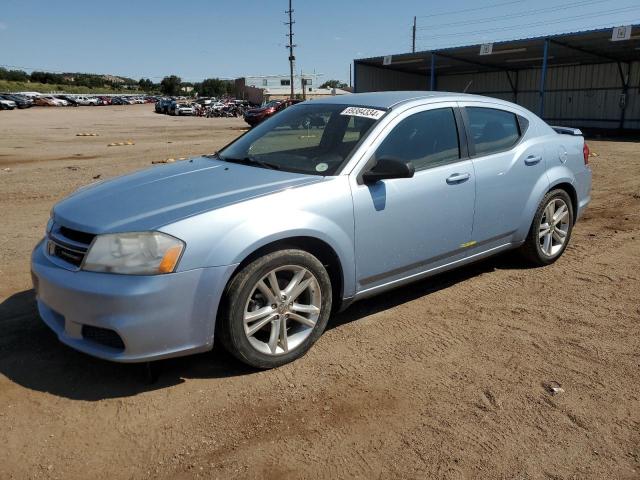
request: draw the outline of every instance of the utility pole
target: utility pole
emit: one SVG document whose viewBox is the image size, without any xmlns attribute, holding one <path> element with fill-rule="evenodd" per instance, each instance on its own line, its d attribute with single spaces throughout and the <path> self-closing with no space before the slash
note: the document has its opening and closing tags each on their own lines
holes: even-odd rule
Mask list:
<svg viewBox="0 0 640 480">
<path fill-rule="evenodd" d="M 292 15 L 294 11 L 292 8 L 292 0 L 289 0 L 289 9 L 284 13 L 287 13 L 289 17 L 289 22 L 285 22 L 289 27 L 289 32 L 288 36 L 289 40 L 289 44 L 286 46 L 289 50 L 290 76 L 290 83 L 291 89 L 290 96 L 293 100 L 295 96 L 294 91 L 294 64 L 295 60 L 294 51 L 294 47 L 297 46 L 293 44 L 293 24 L 295 23 Z"/>
<path fill-rule="evenodd" d="M 416 33 L 416 17 L 415 15 L 413 20 L 412 35 L 412 53 L 415 53 Z"/>
</svg>

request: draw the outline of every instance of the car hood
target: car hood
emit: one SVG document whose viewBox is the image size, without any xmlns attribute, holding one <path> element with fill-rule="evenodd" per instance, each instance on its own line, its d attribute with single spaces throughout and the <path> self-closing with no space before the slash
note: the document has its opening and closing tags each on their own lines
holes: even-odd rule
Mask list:
<svg viewBox="0 0 640 480">
<path fill-rule="evenodd" d="M 152 230 L 185 218 L 252 198 L 277 192 L 286 189 L 323 181 L 324 177 L 286 172 L 225 162 L 208 157 L 198 157 L 193 159 L 156 167 L 115 179 L 81 188 L 55 206 L 53 212 L 55 222 L 70 228 L 94 234 L 114 232 Z"/>
</svg>

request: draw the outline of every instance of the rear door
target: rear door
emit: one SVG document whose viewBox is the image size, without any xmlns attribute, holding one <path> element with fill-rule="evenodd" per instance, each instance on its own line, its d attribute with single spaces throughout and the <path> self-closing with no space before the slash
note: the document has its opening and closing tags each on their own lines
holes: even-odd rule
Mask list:
<svg viewBox="0 0 640 480">
<path fill-rule="evenodd" d="M 539 181 L 548 183 L 544 162 L 545 150 L 544 145 L 537 137 L 526 118 L 517 111 L 506 106 L 480 102 L 460 102 L 468 138 L 469 150 L 476 175 L 475 217 L 472 238 L 475 247 L 480 247 L 484 250 L 514 241 L 513 235 L 522 224 L 526 205 Z"/>
<path fill-rule="evenodd" d="M 354 204 L 357 289 L 360 292 L 372 290 L 462 258 L 465 245 L 471 236 L 475 191 L 475 179 L 472 162 L 467 157 L 465 139 L 458 125 L 461 120 L 456 112 L 455 103 L 441 103 L 412 109 L 399 115 L 372 144 L 372 160 L 386 156 L 413 163 L 416 171 L 413 178 L 388 179 L 369 185 L 362 184 L 356 175 L 350 179 Z"/>
</svg>

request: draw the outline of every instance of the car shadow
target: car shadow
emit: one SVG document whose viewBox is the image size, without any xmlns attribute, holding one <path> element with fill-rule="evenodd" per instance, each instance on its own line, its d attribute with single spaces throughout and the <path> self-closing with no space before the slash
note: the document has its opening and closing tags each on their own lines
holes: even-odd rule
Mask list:
<svg viewBox="0 0 640 480">
<path fill-rule="evenodd" d="M 78 352 L 60 343 L 54 333 L 39 319 L 33 290 L 25 290 L 6 299 L 0 305 L 0 373 L 13 382 L 27 388 L 75 400 L 94 401 L 110 398 L 126 397 L 179 384 L 190 378 L 220 379 L 255 374 L 257 371 L 238 362 L 221 348 L 214 348 L 211 352 L 146 364 L 122 364 L 103 361 Z M 479 275 L 499 269 L 522 269 L 522 264 L 509 253 L 393 290 L 389 293 L 358 302 L 332 318 L 327 328 L 332 329 L 446 288 Z"/>
</svg>

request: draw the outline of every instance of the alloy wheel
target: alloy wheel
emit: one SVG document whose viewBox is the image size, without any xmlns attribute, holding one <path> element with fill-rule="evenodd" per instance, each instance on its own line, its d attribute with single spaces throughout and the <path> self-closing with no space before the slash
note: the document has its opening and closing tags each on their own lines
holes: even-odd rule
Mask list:
<svg viewBox="0 0 640 480">
<path fill-rule="evenodd" d="M 538 231 L 538 235 L 540 247 L 543 254 L 548 257 L 554 257 L 562 250 L 566 242 L 570 226 L 570 221 L 569 208 L 563 199 L 559 198 L 554 198 L 548 203 L 543 212 Z"/>
<path fill-rule="evenodd" d="M 310 271 L 300 266 L 289 265 L 273 269 L 261 278 L 252 288 L 244 309 L 244 332 L 252 347 L 262 353 L 269 355 L 283 355 L 296 348 L 310 336 L 320 315 L 322 302 L 322 294 L 318 280 Z"/>
</svg>

